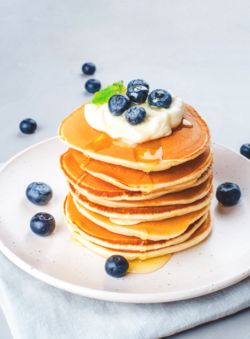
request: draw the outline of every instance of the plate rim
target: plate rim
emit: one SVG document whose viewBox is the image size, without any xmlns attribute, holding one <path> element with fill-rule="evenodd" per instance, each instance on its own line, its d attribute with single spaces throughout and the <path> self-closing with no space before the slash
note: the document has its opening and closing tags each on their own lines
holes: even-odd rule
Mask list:
<svg viewBox="0 0 250 339">
<path fill-rule="evenodd" d="M 171 302 L 190 299 L 216 292 L 233 285 L 241 281 L 250 276 L 250 266 L 246 269 L 237 274 L 218 281 L 213 284 L 208 284 L 195 288 L 191 288 L 181 291 L 154 293 L 133 293 L 115 292 L 90 288 L 73 284 L 51 276 L 31 266 L 15 254 L 5 245 L 0 238 L 0 251 L 13 263 L 25 272 L 37 279 L 52 286 L 68 292 L 86 297 L 107 301 L 129 303 L 154 303 Z M 21 151 L 7 161 L 0 169 L 0 175 L 9 165 L 26 152 L 43 144 L 59 139 L 57 135 L 37 143 Z M 212 141 L 212 143 L 224 149 L 234 153 L 244 159 L 245 161 L 250 162 L 250 160 L 233 150 L 219 143 Z"/>
</svg>

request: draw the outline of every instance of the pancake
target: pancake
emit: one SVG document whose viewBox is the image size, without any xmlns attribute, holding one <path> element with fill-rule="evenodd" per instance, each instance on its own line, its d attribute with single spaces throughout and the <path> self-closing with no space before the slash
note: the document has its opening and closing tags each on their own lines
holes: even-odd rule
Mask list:
<svg viewBox="0 0 250 339">
<path fill-rule="evenodd" d="M 120 255 L 124 256 L 128 260 L 134 260 L 138 258 L 141 260 L 145 260 L 149 258 L 153 258 L 161 256 L 178 252 L 189 248 L 194 246 L 198 244 L 208 237 L 212 230 L 212 218 L 209 212 L 206 219 L 198 229 L 185 241 L 181 243 L 157 249 L 144 252 L 118 249 L 114 249 L 96 244 L 88 240 L 79 233 L 74 231 L 72 234 L 74 239 L 75 239 L 91 250 L 98 254 L 108 258 L 112 255 Z M 69 227 L 71 226 L 66 217 L 65 220 Z"/>
<path fill-rule="evenodd" d="M 109 207 L 118 208 L 122 207 L 129 208 L 141 207 L 154 206 L 160 206 L 184 204 L 189 204 L 193 202 L 202 198 L 207 195 L 211 188 L 213 179 L 212 173 L 204 182 L 199 185 L 178 192 L 166 194 L 160 197 L 154 199 L 133 201 L 125 200 L 117 201 L 113 200 L 101 199 L 86 196 L 88 200 L 89 200 L 97 204 L 103 205 Z M 80 202 L 82 198 L 82 195 L 79 190 L 74 187 L 70 182 L 69 187 L 72 195 Z"/>
<path fill-rule="evenodd" d="M 69 149 L 65 158 L 66 166 L 71 167 L 71 163 L 76 161 L 81 168 L 96 177 L 121 188 L 132 191 L 139 191 L 147 193 L 154 191 L 189 182 L 189 184 L 192 180 L 196 181 L 209 166 L 213 157 L 213 153 L 211 147 L 209 146 L 206 151 L 196 158 L 185 163 L 171 168 L 167 170 L 155 172 L 145 173 L 143 171 L 127 168 L 117 165 L 109 164 L 89 158 L 88 159 L 80 152 L 73 149 Z M 81 181 L 81 177 L 77 180 Z"/>
<path fill-rule="evenodd" d="M 74 200 L 76 206 L 79 212 L 84 216 L 99 226 L 103 227 L 112 232 L 129 236 L 134 236 L 145 240 L 149 239 L 154 241 L 171 239 L 180 235 L 185 232 L 188 227 L 194 222 L 202 217 L 210 208 L 210 204 L 196 211 L 183 215 L 162 220 L 154 221 L 146 221 L 133 225 L 120 225 L 113 222 L 109 218 L 98 213 L 92 211 L 85 208 Z"/>
<path fill-rule="evenodd" d="M 78 232 L 81 236 L 87 240 L 99 245 L 110 248 L 120 250 L 138 251 L 143 252 L 147 251 L 161 248 L 174 245 L 185 241 L 197 230 L 206 219 L 208 215 L 208 213 L 205 214 L 199 219 L 189 226 L 187 230 L 181 235 L 177 237 L 170 240 L 153 241 L 151 240 L 142 240 L 136 237 L 127 236 L 111 232 L 102 227 L 101 227 L 94 223 L 90 220 L 82 215 L 77 209 L 70 193 L 66 198 L 64 203 L 63 210 L 63 215 L 66 220 L 66 223 L 71 233 L 74 232 Z"/>
<path fill-rule="evenodd" d="M 96 204 L 88 200 L 85 196 L 81 195 L 74 195 L 74 200 L 77 201 L 79 208 L 83 207 L 89 210 L 107 217 L 111 218 L 114 223 L 122 224 L 119 222 L 117 222 L 113 219 L 122 219 L 123 221 L 130 220 L 134 221 L 157 220 L 161 220 L 174 217 L 182 215 L 201 209 L 206 206 L 210 203 L 213 197 L 213 189 L 212 186 L 210 190 L 206 196 L 192 203 L 188 204 L 171 205 L 163 206 L 154 206 L 130 208 L 114 208 Z M 123 224 L 127 224 L 126 222 L 121 223 Z"/>
<path fill-rule="evenodd" d="M 80 167 L 78 163 L 72 159 L 70 152 L 65 152 L 60 158 L 60 162 L 61 168 L 68 181 L 77 189 L 90 200 L 93 199 L 105 199 L 118 201 L 123 200 L 130 200 L 128 201 L 137 200 L 147 200 L 156 198 L 169 193 L 178 191 L 183 190 L 190 187 L 198 185 L 206 180 L 212 172 L 213 166 L 213 161 L 197 180 L 193 180 L 185 183 L 173 186 L 167 189 L 163 189 L 158 191 L 147 194 L 140 192 L 136 192 L 122 189 L 105 181 L 93 176 Z"/>
<path fill-rule="evenodd" d="M 84 153 L 85 156 L 104 162 L 144 171 L 144 172 L 157 171 L 161 171 L 188 161 L 194 159 L 205 151 L 209 144 L 210 134 L 207 124 L 195 110 L 195 109 L 185 103 L 185 108 L 183 118 L 192 123 L 192 128 L 187 127 L 183 124 L 174 129 L 172 135 L 140 144 L 131 146 L 117 139 L 110 138 L 106 133 L 95 130 L 86 122 L 84 111 L 84 105 L 79 108 L 63 121 L 59 129 L 59 136 L 62 142 L 72 148 Z"/>
</svg>

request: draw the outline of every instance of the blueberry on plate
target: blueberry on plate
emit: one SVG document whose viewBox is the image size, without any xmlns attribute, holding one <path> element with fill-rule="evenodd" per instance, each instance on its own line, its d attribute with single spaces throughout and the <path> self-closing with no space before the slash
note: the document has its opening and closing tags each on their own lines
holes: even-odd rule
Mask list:
<svg viewBox="0 0 250 339">
<path fill-rule="evenodd" d="M 28 118 L 29 119 L 25 119 L 20 123 L 19 127 L 22 133 L 26 134 L 30 134 L 34 133 L 37 127 L 37 124 L 35 120 Z"/>
<path fill-rule="evenodd" d="M 216 193 L 216 197 L 219 202 L 220 203 L 225 206 L 232 206 L 236 204 L 237 204 L 240 199 L 241 195 L 241 191 L 238 185 L 233 183 L 227 182 L 218 186 Z"/>
<path fill-rule="evenodd" d="M 35 214 L 32 218 L 30 222 L 30 227 L 33 232 L 38 235 L 43 236 L 47 236 L 51 234 L 54 231 L 55 227 L 55 220 L 53 216 L 49 214 L 44 212 L 40 212 L 40 213 Z"/>
<path fill-rule="evenodd" d="M 29 201 L 30 201 L 35 204 L 40 205 L 44 205 L 48 203 L 52 198 L 53 194 L 51 187 L 45 183 L 39 182 L 34 182 L 30 184 L 29 185 L 26 190 L 26 195 Z"/>
<path fill-rule="evenodd" d="M 129 108 L 126 113 L 125 116 L 127 122 L 132 125 L 137 125 L 143 122 L 146 118 L 146 111 L 143 107 L 139 106 L 133 106 Z"/>
<path fill-rule="evenodd" d="M 85 84 L 85 88 L 89 93 L 93 93 L 98 92 L 101 88 L 101 84 L 99 80 L 93 79 L 89 79 Z"/>
<path fill-rule="evenodd" d="M 89 62 L 84 64 L 83 64 L 82 68 L 82 72 L 87 75 L 92 75 L 94 74 L 96 70 L 96 66 L 93 63 Z"/>
<path fill-rule="evenodd" d="M 145 81 L 141 79 L 136 79 L 131 81 L 130 81 L 127 87 L 127 89 L 134 86 L 140 85 L 146 87 L 149 91 L 149 84 Z"/>
<path fill-rule="evenodd" d="M 160 108 L 169 108 L 172 102 L 172 97 L 170 93 L 168 91 L 160 89 L 156 89 L 149 94 L 148 101 L 149 105 L 153 107 Z"/>
<path fill-rule="evenodd" d="M 250 159 L 250 144 L 245 144 L 243 145 L 242 145 L 240 149 L 240 153 L 247 158 Z"/>
<path fill-rule="evenodd" d="M 131 102 L 129 98 L 126 95 L 122 94 L 115 94 L 117 95 L 113 95 L 109 100 L 108 105 L 110 111 L 112 115 L 116 116 L 120 116 L 121 115 L 131 106 Z"/>
<path fill-rule="evenodd" d="M 147 98 L 148 94 L 149 91 L 147 87 L 140 85 L 137 85 L 127 88 L 127 95 L 131 101 L 132 102 L 137 104 L 141 104 L 145 102 Z"/>
<path fill-rule="evenodd" d="M 113 255 L 106 260 L 105 266 L 105 270 L 107 274 L 111 276 L 116 278 L 121 277 L 125 275 L 129 267 L 129 264 L 127 260 L 123 256 L 117 255 Z"/>
</svg>

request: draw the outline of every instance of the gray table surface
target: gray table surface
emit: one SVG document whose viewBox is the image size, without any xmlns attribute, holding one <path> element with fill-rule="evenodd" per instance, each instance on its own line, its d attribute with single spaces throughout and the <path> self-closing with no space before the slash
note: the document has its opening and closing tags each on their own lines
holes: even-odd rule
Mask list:
<svg viewBox="0 0 250 339">
<path fill-rule="evenodd" d="M 37 142 L 56 135 L 59 124 L 68 114 L 92 97 L 84 91 L 84 85 L 88 77 L 81 74 L 81 65 L 89 61 L 96 63 L 97 71 L 93 77 L 101 81 L 102 87 L 122 79 L 127 83 L 130 79 L 143 78 L 150 83 L 151 89 L 160 88 L 169 89 L 192 105 L 203 115 L 210 125 L 213 140 L 223 144 L 237 151 L 243 143 L 250 142 L 249 128 L 250 124 L 249 104 L 250 48 L 249 32 L 250 28 L 250 2 L 246 0 L 237 1 L 229 0 L 174 0 L 128 0 L 124 2 L 112 0 L 66 0 L 62 1 L 2 0 L 0 4 L 1 69 L 0 96 L 0 162 L 5 162 L 16 153 Z M 236 315 L 178 334 L 173 338 L 222 338 L 249 338 L 250 327 L 249 322 L 250 311 L 246 310 Z M 39 125 L 35 134 L 27 136 L 19 131 L 18 126 L 21 120 L 29 117 L 35 119 Z M 10 338 L 4 318 L 0 313 L 0 337 L 4 339 Z"/>
</svg>

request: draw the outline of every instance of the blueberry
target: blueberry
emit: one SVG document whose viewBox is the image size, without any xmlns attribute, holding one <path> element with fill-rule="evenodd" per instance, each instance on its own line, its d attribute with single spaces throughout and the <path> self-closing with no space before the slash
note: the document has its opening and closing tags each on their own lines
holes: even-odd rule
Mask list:
<svg viewBox="0 0 250 339">
<path fill-rule="evenodd" d="M 228 182 L 227 182 L 218 186 L 216 193 L 216 197 L 219 202 L 220 203 L 225 206 L 232 206 L 236 204 L 237 204 L 240 199 L 241 195 L 241 192 L 239 186 L 236 184 Z"/>
<path fill-rule="evenodd" d="M 126 120 L 129 124 L 133 125 L 137 125 L 143 122 L 146 118 L 146 111 L 143 107 L 139 106 L 131 106 L 133 107 L 129 108 L 125 115 Z"/>
<path fill-rule="evenodd" d="M 250 144 L 245 144 L 241 146 L 240 151 L 241 154 L 249 159 L 250 159 Z"/>
<path fill-rule="evenodd" d="M 37 127 L 37 124 L 35 120 L 31 119 L 27 118 L 29 119 L 25 119 L 20 123 L 19 127 L 22 133 L 23 132 L 25 134 L 30 134 L 34 133 Z"/>
<path fill-rule="evenodd" d="M 115 116 L 119 116 L 123 114 L 131 105 L 131 101 L 130 100 L 126 95 L 122 94 L 117 94 L 115 95 L 114 95 L 109 99 L 108 106 L 111 113 Z"/>
<path fill-rule="evenodd" d="M 169 108 L 172 102 L 172 97 L 170 93 L 168 91 L 160 89 L 156 89 L 149 94 L 148 101 L 149 105 L 158 108 Z"/>
<path fill-rule="evenodd" d="M 99 80 L 93 79 L 88 80 L 85 84 L 85 89 L 90 93 L 94 93 L 99 91 L 101 87 L 101 84 Z"/>
<path fill-rule="evenodd" d="M 106 260 L 105 266 L 105 270 L 107 274 L 111 276 L 116 278 L 121 277 L 125 275 L 129 267 L 129 264 L 127 260 L 123 256 L 117 255 L 113 255 Z"/>
<path fill-rule="evenodd" d="M 87 75 L 92 75 L 94 74 L 96 70 L 96 66 L 93 63 L 89 62 L 84 64 L 83 64 L 82 68 L 82 72 Z"/>
<path fill-rule="evenodd" d="M 51 187 L 48 185 L 44 183 L 40 182 L 34 182 L 30 184 L 29 185 L 26 190 L 26 195 L 29 201 L 30 201 L 35 204 L 40 205 L 44 205 L 48 203 L 52 198 L 53 193 Z"/>
<path fill-rule="evenodd" d="M 146 87 L 149 91 L 149 84 L 145 81 L 141 79 L 138 79 L 130 81 L 127 87 L 128 90 L 130 87 L 131 87 L 139 85 Z"/>
<path fill-rule="evenodd" d="M 43 236 L 47 236 L 51 234 L 54 231 L 55 227 L 55 220 L 53 216 L 49 214 L 44 212 L 40 212 L 40 213 L 35 214 L 32 218 L 30 222 L 30 227 L 33 232 L 38 235 Z"/>
<path fill-rule="evenodd" d="M 147 98 L 148 94 L 149 91 L 147 87 L 140 85 L 137 85 L 127 88 L 127 93 L 126 93 L 130 100 L 134 103 L 141 104 L 145 102 Z"/>
</svg>

